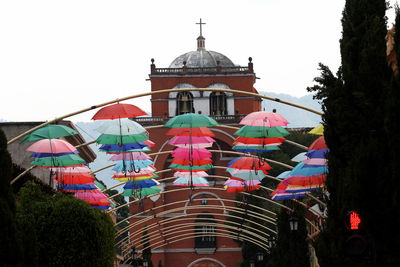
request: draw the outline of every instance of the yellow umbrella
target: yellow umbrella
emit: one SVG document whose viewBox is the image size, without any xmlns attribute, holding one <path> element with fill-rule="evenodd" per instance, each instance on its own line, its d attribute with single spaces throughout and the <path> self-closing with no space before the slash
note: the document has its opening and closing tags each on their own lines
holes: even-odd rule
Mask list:
<svg viewBox="0 0 400 267">
<path fill-rule="evenodd" d="M 309 130 L 309 134 L 319 135 L 323 135 L 324 133 L 324 128 L 322 124 L 321 124 L 317 126 L 310 131 Z"/>
</svg>

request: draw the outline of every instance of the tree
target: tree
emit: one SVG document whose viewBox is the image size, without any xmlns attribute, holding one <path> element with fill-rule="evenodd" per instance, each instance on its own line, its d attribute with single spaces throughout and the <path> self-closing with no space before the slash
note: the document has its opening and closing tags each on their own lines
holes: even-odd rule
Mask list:
<svg viewBox="0 0 400 267">
<path fill-rule="evenodd" d="M 379 263 L 379 266 L 392 266 L 400 264 L 400 258 L 397 252 L 400 247 L 398 238 L 392 233 L 399 223 L 400 214 L 398 205 L 399 197 L 399 181 L 396 175 L 397 150 L 399 140 L 393 137 L 394 129 L 398 128 L 398 121 L 388 121 L 388 118 L 398 118 L 399 90 L 394 88 L 396 84 L 387 62 L 385 37 L 387 30 L 385 13 L 388 5 L 384 0 L 369 1 L 365 0 L 347 0 L 342 19 L 343 35 L 340 42 L 342 63 L 336 77 L 325 65 L 320 65 L 321 76 L 315 79 L 318 84 L 308 90 L 317 93 L 316 98 L 321 100 L 324 113 L 325 138 L 330 151 L 327 157 L 329 170 L 326 183 L 329 193 L 327 227 L 320 236 L 317 251 L 319 260 L 322 266 L 366 266 Z M 362 220 L 362 232 L 368 245 L 367 249 L 359 255 L 350 255 L 345 245 L 350 233 L 344 224 L 347 213 L 352 210 L 357 210 Z M 371 162 L 377 167 L 371 170 Z M 388 221 L 384 218 L 395 218 Z"/>
<path fill-rule="evenodd" d="M 0 256 L 1 260 L 5 266 L 17 266 L 21 263 L 22 253 L 21 243 L 19 239 L 16 220 L 16 208 L 15 201 L 10 184 L 12 177 L 12 162 L 11 157 L 7 150 L 7 140 L 4 133 L 0 128 L 0 219 Z"/>
<path fill-rule="evenodd" d="M 22 228 L 24 242 L 28 242 L 30 253 L 30 257 L 25 260 L 31 266 L 112 266 L 115 253 L 114 246 L 114 236 L 115 232 L 112 220 L 107 214 L 99 210 L 92 208 L 86 203 L 69 195 L 65 195 L 61 193 L 51 196 L 45 194 L 41 191 L 39 186 L 32 182 L 27 182 L 20 191 L 20 201 L 21 205 L 18 208 L 18 220 Z"/>
</svg>

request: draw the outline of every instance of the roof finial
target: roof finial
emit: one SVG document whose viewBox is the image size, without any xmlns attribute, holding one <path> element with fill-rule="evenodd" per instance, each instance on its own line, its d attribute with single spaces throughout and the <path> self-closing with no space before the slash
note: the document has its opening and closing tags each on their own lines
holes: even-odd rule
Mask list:
<svg viewBox="0 0 400 267">
<path fill-rule="evenodd" d="M 202 25 L 207 23 L 202 23 L 202 19 L 200 17 L 200 22 L 195 24 L 199 24 L 200 26 L 200 36 L 202 36 Z"/>
</svg>

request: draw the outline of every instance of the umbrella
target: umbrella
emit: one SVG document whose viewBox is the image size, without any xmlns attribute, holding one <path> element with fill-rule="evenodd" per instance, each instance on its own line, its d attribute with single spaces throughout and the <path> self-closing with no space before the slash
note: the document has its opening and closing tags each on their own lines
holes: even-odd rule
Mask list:
<svg viewBox="0 0 400 267">
<path fill-rule="evenodd" d="M 141 152 L 122 152 L 112 156 L 110 159 L 111 161 L 128 160 L 138 160 L 151 159 L 151 157 L 145 153 Z"/>
<path fill-rule="evenodd" d="M 213 155 L 208 150 L 204 148 L 202 149 L 198 149 L 180 148 L 176 148 L 171 154 L 174 158 L 187 159 L 202 159 L 209 158 Z"/>
<path fill-rule="evenodd" d="M 96 185 L 93 183 L 90 183 L 86 184 L 68 184 L 60 185 L 60 187 L 59 187 L 62 191 L 69 192 L 74 192 L 92 190 L 97 189 Z"/>
<path fill-rule="evenodd" d="M 296 155 L 296 156 L 291 159 L 291 161 L 298 162 L 299 162 L 307 158 L 306 153 L 307 152 L 302 152 Z"/>
<path fill-rule="evenodd" d="M 169 168 L 176 170 L 180 170 L 197 171 L 205 171 L 213 168 L 215 167 L 211 164 L 202 165 L 198 166 L 194 165 L 195 166 L 186 165 L 176 164 L 173 164 L 169 165 Z"/>
<path fill-rule="evenodd" d="M 172 128 L 167 131 L 166 135 L 175 136 L 184 136 L 203 137 L 213 137 L 215 136 L 210 129 L 206 127 L 202 127 L 190 128 L 186 127 L 188 128 Z"/>
<path fill-rule="evenodd" d="M 146 145 L 145 143 L 141 142 L 137 143 L 130 143 L 121 145 L 113 144 L 104 144 L 101 146 L 100 146 L 99 150 L 102 151 L 106 152 L 110 154 L 113 153 L 118 154 L 116 153 L 127 152 L 135 152 L 135 151 L 139 152 L 150 151 L 150 150 Z"/>
<path fill-rule="evenodd" d="M 239 136 L 238 139 L 237 137 L 233 143 L 234 144 L 240 143 L 249 144 L 260 144 L 264 145 L 282 143 L 286 139 L 283 137 L 261 138 L 254 138 Z"/>
<path fill-rule="evenodd" d="M 247 170 L 243 169 L 227 168 L 227 170 L 226 171 L 230 173 L 230 175 L 236 178 L 238 178 L 242 180 L 261 180 L 267 175 L 261 170 L 252 170 L 254 169 Z"/>
<path fill-rule="evenodd" d="M 178 177 L 178 178 L 174 180 L 173 185 L 182 186 L 189 186 L 202 187 L 209 186 L 209 184 L 206 178 L 202 177 L 192 177 L 192 180 L 190 180 L 190 177 Z"/>
<path fill-rule="evenodd" d="M 302 198 L 306 197 L 306 194 L 304 192 L 292 193 L 286 192 L 283 190 L 278 190 L 275 194 L 271 196 L 271 199 L 274 200 L 284 200 L 295 199 Z"/>
<path fill-rule="evenodd" d="M 310 176 L 323 174 L 328 172 L 327 166 L 310 167 L 306 167 L 304 166 L 304 162 L 299 162 L 291 171 L 290 177 L 291 176 Z"/>
<path fill-rule="evenodd" d="M 59 184 L 85 184 L 92 183 L 94 182 L 94 178 L 91 174 L 87 173 L 79 173 L 75 174 L 60 174 L 53 176 L 53 179 L 57 180 Z"/>
<path fill-rule="evenodd" d="M 290 176 L 290 172 L 292 171 L 285 171 L 283 172 L 276 177 L 276 178 L 280 179 L 284 179 L 289 177 Z"/>
<path fill-rule="evenodd" d="M 310 134 L 319 135 L 323 135 L 324 133 L 324 126 L 320 124 L 320 125 L 317 126 L 308 132 Z"/>
<path fill-rule="evenodd" d="M 65 155 L 57 157 L 53 157 L 35 158 L 35 160 L 30 164 L 40 167 L 48 168 L 57 167 L 77 166 L 81 165 L 86 162 L 80 157 L 77 155 L 73 154 L 71 155 Z"/>
<path fill-rule="evenodd" d="M 212 127 L 218 125 L 218 123 L 213 119 L 205 115 L 201 114 L 191 113 L 186 113 L 188 114 L 184 114 L 176 116 L 170 119 L 164 126 L 164 127 L 173 128 L 185 128 L 190 127 L 188 128 L 201 127 Z"/>
<path fill-rule="evenodd" d="M 55 173 L 58 172 L 56 173 L 69 174 L 83 174 L 91 172 L 91 170 L 86 166 L 80 166 L 76 167 L 61 167 L 63 168 L 55 167 L 54 167 L 49 170 Z"/>
<path fill-rule="evenodd" d="M 122 172 L 129 171 L 140 171 L 140 169 L 145 168 L 153 164 L 153 161 L 149 160 L 137 160 L 133 161 L 120 161 L 111 169 L 114 171 Z"/>
<path fill-rule="evenodd" d="M 271 128 L 258 126 L 249 126 L 245 125 L 234 133 L 234 135 L 243 136 L 243 137 L 260 138 L 282 137 L 289 135 L 289 132 L 280 126 L 272 127 Z"/>
<path fill-rule="evenodd" d="M 212 164 L 212 159 L 208 158 L 200 159 L 186 159 L 174 158 L 171 163 L 173 164 L 188 165 L 195 165 L 199 166 L 201 165 Z"/>
<path fill-rule="evenodd" d="M 318 138 L 308 147 L 308 150 L 315 150 L 328 149 L 328 148 L 325 141 L 324 136 L 322 136 Z"/>
<path fill-rule="evenodd" d="M 78 132 L 71 128 L 67 126 L 61 125 L 54 125 L 50 124 L 36 130 L 29 134 L 24 137 L 21 142 L 26 142 L 39 140 L 44 139 L 53 139 L 61 137 L 74 135 L 78 134 Z"/>
<path fill-rule="evenodd" d="M 161 192 L 161 190 L 155 186 L 147 188 L 145 188 L 139 189 L 141 190 L 131 189 L 127 189 L 121 194 L 124 196 L 130 197 L 139 198 L 150 195 L 156 194 Z"/>
<path fill-rule="evenodd" d="M 303 166 L 311 166 L 309 165 L 318 166 L 326 166 L 327 164 L 327 160 L 324 158 L 308 158 L 302 161 L 302 162 L 306 164 Z"/>
<path fill-rule="evenodd" d="M 261 159 L 254 157 L 239 157 L 230 161 L 227 165 L 228 167 L 232 168 L 241 169 L 245 169 L 249 170 L 253 169 L 264 170 L 268 170 L 272 169 L 269 164 Z"/>
<path fill-rule="evenodd" d="M 85 201 L 86 202 L 92 206 L 110 206 L 111 203 L 110 202 L 105 194 L 101 193 L 98 190 L 98 193 L 88 192 L 78 192 L 74 193 L 74 195 L 75 197 Z"/>
<path fill-rule="evenodd" d="M 288 122 L 284 117 L 279 114 L 272 112 L 262 111 L 258 111 L 260 112 L 253 112 L 244 117 L 240 122 L 240 124 L 242 124 L 252 126 L 272 127 L 281 126 L 285 126 L 289 123 Z"/>
<path fill-rule="evenodd" d="M 138 143 L 142 141 L 146 140 L 149 138 L 147 136 L 143 134 L 127 135 L 114 135 L 106 134 L 102 134 L 96 139 L 96 143 L 101 144 L 120 144 L 118 145 L 129 143 Z"/>
<path fill-rule="evenodd" d="M 318 150 L 310 150 L 304 155 L 307 157 L 311 159 L 316 158 L 325 158 L 326 153 L 330 152 L 329 151 L 329 149 L 320 149 Z"/>
<path fill-rule="evenodd" d="M 225 189 L 227 192 L 231 192 L 236 193 L 246 191 L 251 191 L 258 190 L 260 187 L 260 181 L 240 181 L 229 179 L 223 184 L 225 185 Z"/>
<path fill-rule="evenodd" d="M 146 188 L 154 186 L 159 185 L 159 184 L 160 183 L 153 179 L 148 179 L 144 180 L 134 181 L 129 181 L 125 184 L 123 188 L 126 189 L 139 189 Z"/>
<path fill-rule="evenodd" d="M 186 172 L 178 171 L 174 173 L 174 177 L 191 177 L 189 176 L 196 177 L 205 177 L 210 176 L 204 171 L 200 171 L 194 172 L 193 171 L 191 175 L 190 172 Z"/>
<path fill-rule="evenodd" d="M 212 143 L 216 141 L 213 138 L 205 136 L 204 137 L 200 137 L 192 136 L 193 137 L 187 136 L 174 136 L 168 143 L 168 144 L 177 146 L 182 145 L 204 144 L 211 144 L 212 147 Z"/>
<path fill-rule="evenodd" d="M 126 104 L 118 103 L 116 104 L 110 105 L 102 108 L 96 112 L 96 113 L 92 118 L 93 120 L 112 119 L 116 119 L 143 116 L 148 114 L 136 106 L 131 104 Z"/>
<path fill-rule="evenodd" d="M 96 129 L 99 132 L 104 134 L 115 135 L 127 135 L 144 134 L 148 131 L 144 128 L 138 123 L 127 118 L 123 118 L 125 119 L 117 120 L 110 120 L 104 121 L 102 125 Z"/>
<path fill-rule="evenodd" d="M 69 143 L 66 141 L 58 139 L 43 139 L 34 143 L 25 150 L 38 153 L 48 153 L 53 154 L 71 152 L 75 152 L 77 149 Z"/>
<path fill-rule="evenodd" d="M 76 150 L 72 152 L 56 153 L 43 153 L 33 152 L 30 156 L 30 157 L 35 158 L 52 157 L 56 157 L 66 155 L 78 154 L 79 153 L 78 150 Z"/>
</svg>

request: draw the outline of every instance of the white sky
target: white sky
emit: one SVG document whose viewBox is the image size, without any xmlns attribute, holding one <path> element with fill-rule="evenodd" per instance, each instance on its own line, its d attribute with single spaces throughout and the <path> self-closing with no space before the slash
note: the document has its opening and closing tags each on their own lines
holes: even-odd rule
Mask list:
<svg viewBox="0 0 400 267">
<path fill-rule="evenodd" d="M 256 74 L 260 78 L 255 85 L 258 90 L 302 96 L 307 94 L 306 87 L 312 85 L 312 79 L 318 75 L 317 65 L 320 61 L 336 70 L 340 63 L 339 42 L 341 34 L 341 15 L 345 0 L 251 0 L 245 1 L 230 0 L 204 1 L 182 0 L 156 0 L 146 1 L 124 0 L 113 1 L 95 0 L 2 1 L 0 3 L 0 88 L 1 92 L 0 119 L 11 121 L 34 121 L 51 119 L 84 108 L 129 95 L 150 91 L 150 82 L 146 81 L 150 70 L 150 59 L 154 58 L 157 67 L 167 67 L 179 55 L 196 49 L 196 39 L 199 34 L 199 27 L 195 24 L 201 17 L 206 24 L 203 28 L 203 34 L 206 39 L 206 49 L 219 52 L 227 56 L 237 65 L 247 66 L 248 56 L 252 57 Z M 149 97 L 128 101 L 150 112 Z M 74 121 L 89 121 L 94 112 L 69 118 Z"/>
</svg>

